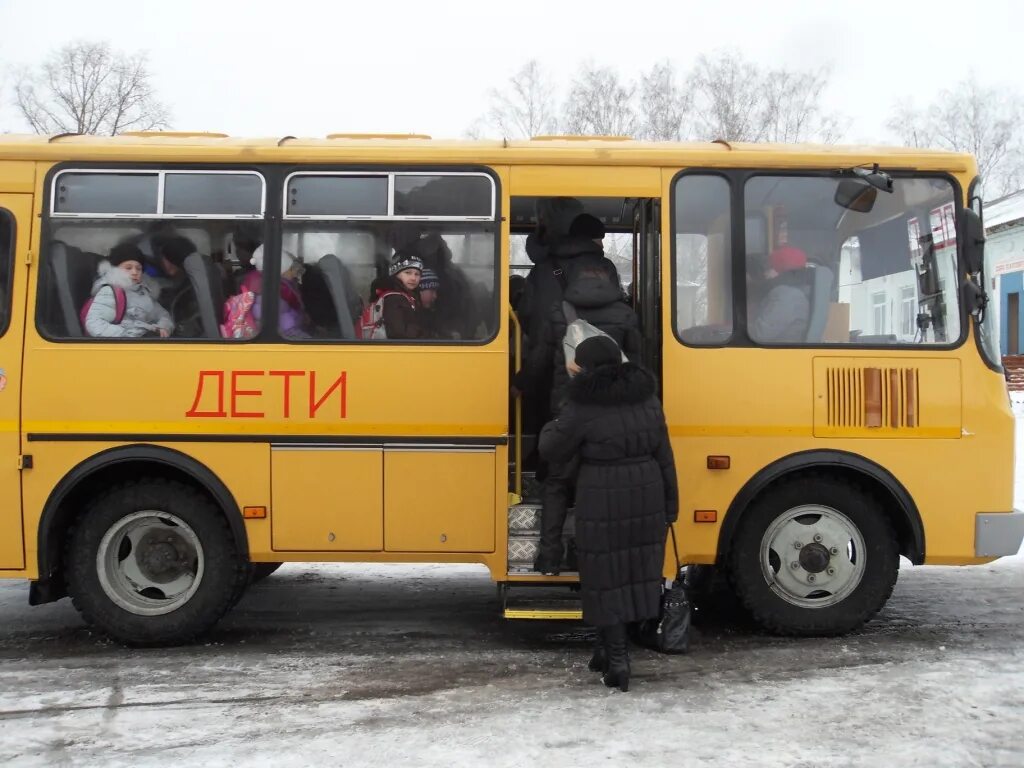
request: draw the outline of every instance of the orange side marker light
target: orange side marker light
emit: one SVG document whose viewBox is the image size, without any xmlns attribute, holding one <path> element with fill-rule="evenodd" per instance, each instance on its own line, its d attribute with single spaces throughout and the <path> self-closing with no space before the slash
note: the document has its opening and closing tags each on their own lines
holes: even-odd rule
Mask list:
<svg viewBox="0 0 1024 768">
<path fill-rule="evenodd" d="M 243 509 L 243 517 L 246 519 L 265 519 L 267 516 L 267 508 L 264 506 L 245 506 Z"/>
<path fill-rule="evenodd" d="M 709 455 L 707 458 L 707 468 L 710 470 L 729 470 L 731 463 L 731 458 L 727 455 Z"/>
<path fill-rule="evenodd" d="M 717 522 L 717 510 L 694 510 L 694 523 L 713 523 Z"/>
</svg>

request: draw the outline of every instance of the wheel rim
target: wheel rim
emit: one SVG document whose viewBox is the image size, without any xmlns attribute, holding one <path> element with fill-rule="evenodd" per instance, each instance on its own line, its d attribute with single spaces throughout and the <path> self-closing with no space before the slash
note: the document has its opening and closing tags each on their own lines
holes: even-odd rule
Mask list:
<svg viewBox="0 0 1024 768">
<path fill-rule="evenodd" d="M 771 590 L 788 603 L 805 608 L 826 608 L 837 604 L 850 595 L 861 582 L 866 568 L 866 550 L 863 536 L 858 528 L 846 515 L 833 508 L 819 505 L 805 505 L 790 509 L 778 517 L 766 531 L 761 541 L 760 554 L 762 572 Z"/>
<path fill-rule="evenodd" d="M 119 520 L 108 529 L 101 540 L 96 557 L 97 571 L 102 589 L 115 604 L 136 615 L 153 616 L 170 613 L 189 601 L 201 584 L 204 568 L 203 550 L 195 531 L 177 516 L 157 510 L 147 510 L 134 513 Z"/>
</svg>

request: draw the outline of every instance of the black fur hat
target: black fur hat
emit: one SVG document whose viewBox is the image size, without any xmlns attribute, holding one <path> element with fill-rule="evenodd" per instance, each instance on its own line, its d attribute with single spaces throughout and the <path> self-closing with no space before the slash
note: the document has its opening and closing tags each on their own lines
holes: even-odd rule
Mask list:
<svg viewBox="0 0 1024 768">
<path fill-rule="evenodd" d="M 586 339 L 575 348 L 575 363 L 584 369 L 591 370 L 597 366 L 621 363 L 622 359 L 618 345 L 611 337 L 603 336 L 594 336 Z"/>
<path fill-rule="evenodd" d="M 111 250 L 107 259 L 112 266 L 118 266 L 123 263 L 129 261 L 137 261 L 140 265 L 144 263 L 144 258 L 140 249 L 135 245 L 131 243 L 121 243 L 114 246 Z"/>
</svg>

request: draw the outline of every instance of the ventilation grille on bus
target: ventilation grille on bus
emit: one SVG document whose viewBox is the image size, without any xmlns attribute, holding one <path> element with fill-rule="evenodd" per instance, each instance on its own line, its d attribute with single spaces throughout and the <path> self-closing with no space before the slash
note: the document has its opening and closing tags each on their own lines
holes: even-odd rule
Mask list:
<svg viewBox="0 0 1024 768">
<path fill-rule="evenodd" d="M 827 376 L 828 425 L 834 427 L 863 428 L 914 428 L 920 425 L 918 369 L 914 368 L 828 368 Z"/>
</svg>

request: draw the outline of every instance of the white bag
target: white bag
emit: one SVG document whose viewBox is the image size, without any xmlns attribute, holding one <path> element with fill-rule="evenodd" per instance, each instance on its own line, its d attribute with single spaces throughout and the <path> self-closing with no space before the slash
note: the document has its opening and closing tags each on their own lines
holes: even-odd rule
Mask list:
<svg viewBox="0 0 1024 768">
<path fill-rule="evenodd" d="M 575 375 L 571 367 L 575 362 L 575 351 L 577 346 L 585 340 L 589 338 L 601 336 L 612 338 L 611 336 L 584 319 L 579 318 L 575 308 L 569 301 L 563 301 L 563 313 L 567 322 L 566 332 L 562 342 L 566 369 L 570 376 Z M 628 362 L 627 356 L 621 352 L 622 362 Z"/>
</svg>

